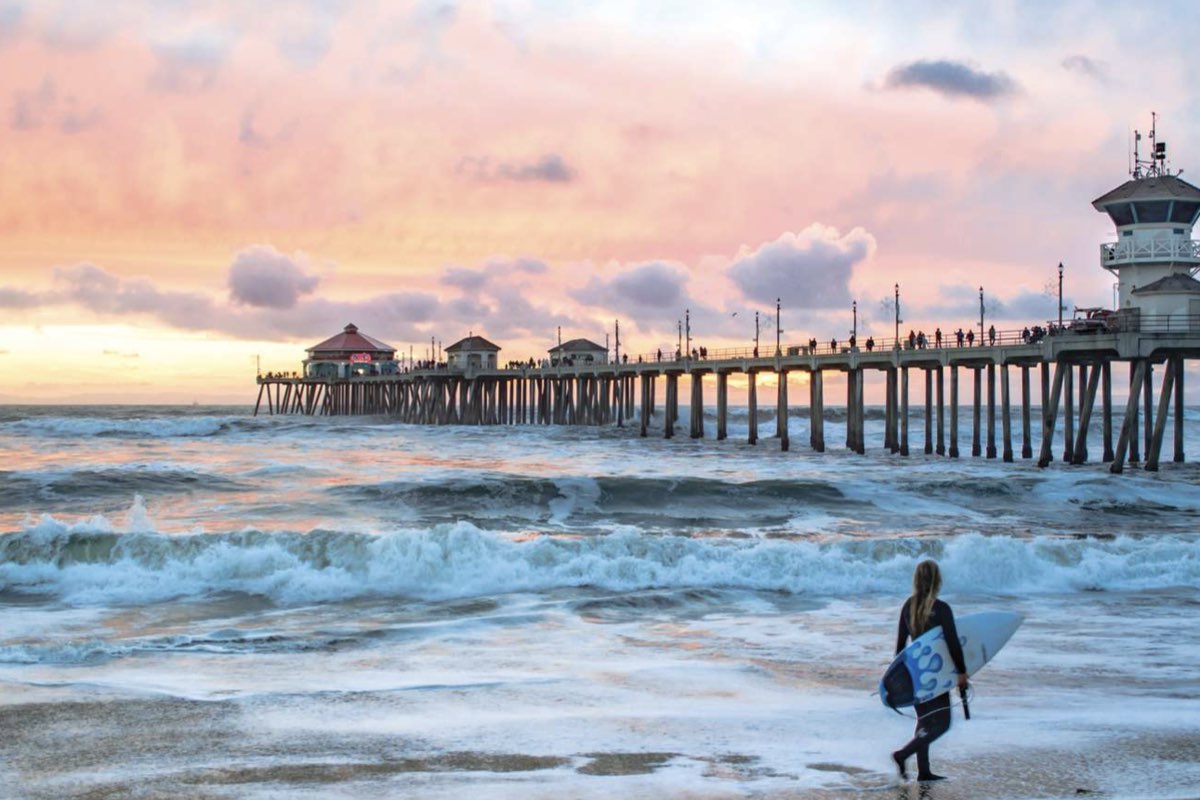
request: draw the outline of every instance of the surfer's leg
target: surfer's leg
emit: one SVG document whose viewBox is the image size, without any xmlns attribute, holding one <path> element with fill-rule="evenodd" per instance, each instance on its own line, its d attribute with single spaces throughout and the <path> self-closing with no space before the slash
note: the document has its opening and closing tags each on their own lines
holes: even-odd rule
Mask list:
<svg viewBox="0 0 1200 800">
<path fill-rule="evenodd" d="M 949 729 L 951 721 L 949 694 L 943 694 L 927 703 L 915 704 L 914 708 L 918 716 L 917 731 L 913 741 L 918 745 L 913 749 L 917 756 L 919 781 L 937 780 L 941 778 L 931 771 L 929 761 L 929 746 Z"/>
</svg>

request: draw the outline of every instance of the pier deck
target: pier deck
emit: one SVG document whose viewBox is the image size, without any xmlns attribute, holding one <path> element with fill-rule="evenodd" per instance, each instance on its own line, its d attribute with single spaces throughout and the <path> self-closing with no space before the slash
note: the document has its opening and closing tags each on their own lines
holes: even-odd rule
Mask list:
<svg viewBox="0 0 1200 800">
<path fill-rule="evenodd" d="M 758 374 L 776 375 L 776 439 L 788 450 L 788 374 L 797 372 L 809 375 L 810 448 L 824 451 L 824 373 L 846 374 L 846 448 L 864 453 L 864 387 L 868 374 L 884 374 L 885 418 L 884 449 L 907 456 L 911 370 L 919 370 L 924 380 L 924 453 L 958 457 L 960 370 L 971 371 L 972 455 L 1014 461 L 1010 370 L 1020 370 L 1021 458 L 1032 459 L 1030 370 L 1039 371 L 1041 444 L 1037 459 L 1041 467 L 1053 461 L 1053 441 L 1062 411 L 1062 460 L 1076 465 L 1088 461 L 1088 426 L 1099 394 L 1103 424 L 1103 458 L 1115 473 L 1141 458 L 1139 442 L 1146 443 L 1144 469 L 1157 470 L 1168 413 L 1174 411 L 1174 461 L 1184 461 L 1182 430 L 1184 363 L 1200 357 L 1200 317 L 1166 319 L 1142 318 L 1116 332 L 1061 331 L 1031 343 L 1019 332 L 1001 332 L 994 343 L 959 347 L 954 339 L 940 347 L 910 348 L 908 340 L 886 340 L 869 350 L 827 343 L 815 347 L 788 345 L 765 357 L 750 350 L 709 351 L 709 358 L 640 356 L 620 363 L 457 370 L 425 369 L 394 375 L 333 379 L 260 375 L 255 415 L 265 406 L 269 414 L 348 415 L 389 415 L 411 424 L 513 425 L 638 425 L 642 436 L 648 435 L 649 418 L 660 412 L 657 400 L 660 378 L 664 384 L 662 435 L 673 438 L 679 418 L 679 378 L 690 378 L 690 437 L 704 438 L 704 376 L 714 375 L 717 395 L 716 439 L 727 438 L 728 375 L 748 376 L 749 443 L 757 442 Z M 1128 363 L 1130 388 L 1117 441 L 1113 445 L 1112 362 Z M 1155 409 L 1154 368 L 1161 367 L 1162 384 Z M 997 411 L 1002 425 L 999 449 L 996 436 Z"/>
</svg>

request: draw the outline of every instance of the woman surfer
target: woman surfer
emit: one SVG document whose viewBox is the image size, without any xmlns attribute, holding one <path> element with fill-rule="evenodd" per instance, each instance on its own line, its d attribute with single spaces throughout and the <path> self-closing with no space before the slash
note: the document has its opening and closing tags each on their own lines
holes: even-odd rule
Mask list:
<svg viewBox="0 0 1200 800">
<path fill-rule="evenodd" d="M 905 601 L 900 615 L 895 654 L 902 652 L 910 637 L 914 640 L 931 628 L 941 626 L 958 676 L 957 681 L 959 690 L 964 691 L 967 686 L 968 676 L 952 610 L 948 604 L 936 598 L 941 587 L 940 572 L 936 561 L 924 560 L 916 566 L 913 577 L 913 595 Z M 907 780 L 906 759 L 916 753 L 918 766 L 918 781 L 934 781 L 944 779 L 930 770 L 929 759 L 929 745 L 947 731 L 951 725 L 950 693 L 944 693 L 927 702 L 914 704 L 917 720 L 914 736 L 903 748 L 891 753 L 901 777 Z"/>
</svg>

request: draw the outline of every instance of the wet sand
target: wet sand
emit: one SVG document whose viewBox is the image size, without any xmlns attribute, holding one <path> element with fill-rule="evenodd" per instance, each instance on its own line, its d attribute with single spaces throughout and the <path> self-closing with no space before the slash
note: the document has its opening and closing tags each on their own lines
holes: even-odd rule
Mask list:
<svg viewBox="0 0 1200 800">
<path fill-rule="evenodd" d="M 935 784 L 900 783 L 895 776 L 835 762 L 796 763 L 808 773 L 804 780 L 762 768 L 755 755 L 734 753 L 590 752 L 569 755 L 519 752 L 433 751 L 427 743 L 394 735 L 296 732 L 265 729 L 257 724 L 255 702 L 109 697 L 88 700 L 39 700 L 0 706 L 0 797 L 34 800 L 135 798 L 350 797 L 566 797 L 813 798 L 817 800 L 881 797 L 898 800 L 972 800 L 1031 798 L 1197 797 L 1200 774 L 1200 735 L 1124 735 L 1099 745 L 1026 750 L 959 761 L 938 756 L 936 767 L 952 779 Z M 681 765 L 700 769 L 706 788 L 678 787 L 659 773 Z M 828 778 L 824 788 L 810 787 L 812 770 Z M 1146 793 L 1137 792 L 1139 774 L 1148 778 Z M 349 696 L 336 701 L 352 704 L 371 700 Z"/>
</svg>

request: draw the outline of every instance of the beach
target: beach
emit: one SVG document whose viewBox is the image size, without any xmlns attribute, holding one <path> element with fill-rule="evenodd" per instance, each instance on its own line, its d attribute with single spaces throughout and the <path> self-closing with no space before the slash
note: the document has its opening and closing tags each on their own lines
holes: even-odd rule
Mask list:
<svg viewBox="0 0 1200 800">
<path fill-rule="evenodd" d="M 779 452 L 765 415 L 757 447 L 745 444 L 745 411 L 735 414 L 728 441 L 639 438 L 635 428 L 406 427 L 382 418 L 253 418 L 241 407 L 0 407 L 0 716 L 0 797 L 669 797 L 1190 798 L 1200 784 L 1200 628 L 1200 468 L 1189 463 L 1113 476 L 1099 462 L 1076 467 L 883 453 L 881 413 L 867 414 L 868 454 Z M 899 781 L 888 755 L 912 735 L 913 719 L 886 709 L 872 693 L 893 652 L 897 615 L 918 559 L 938 559 L 955 613 L 1006 608 L 1026 617 L 1013 639 L 973 681 L 970 721 L 955 707 L 951 731 L 932 748 L 935 768 L 951 780 L 926 787 Z M 1186 410 L 1188 455 L 1200 452 L 1200 414 Z M 825 427 L 832 443 L 844 421 L 830 408 Z"/>
</svg>

